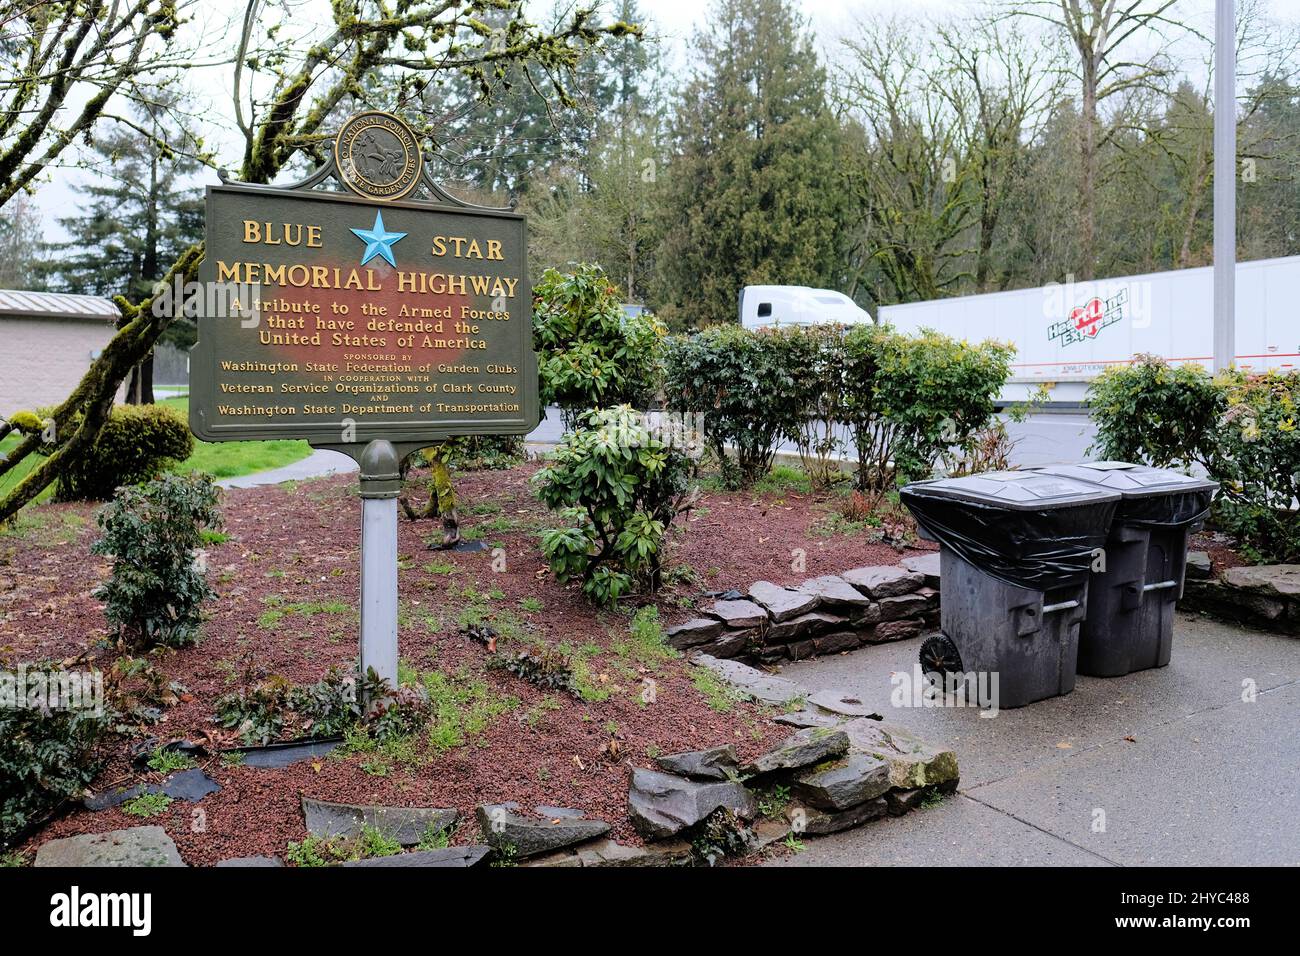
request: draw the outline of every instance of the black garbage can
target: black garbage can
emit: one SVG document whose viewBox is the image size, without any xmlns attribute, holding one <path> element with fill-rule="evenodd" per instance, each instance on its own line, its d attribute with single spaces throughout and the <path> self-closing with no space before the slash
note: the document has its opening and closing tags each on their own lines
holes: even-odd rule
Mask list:
<svg viewBox="0 0 1300 956">
<path fill-rule="evenodd" d="M 1037 467 L 1034 472 L 1089 483 L 1122 495 L 1104 550 L 1104 564 L 1094 576 L 1089 592 L 1087 617 L 1080 631 L 1078 672 L 1089 676 L 1110 677 L 1167 665 L 1171 658 L 1173 614 L 1177 600 L 1182 597 L 1189 534 L 1203 525 L 1218 483 L 1173 471 L 1122 462 L 1102 462 Z"/>
<path fill-rule="evenodd" d="M 1090 568 L 1096 551 L 1103 546 L 1120 495 L 1091 484 L 1030 472 L 997 472 L 910 484 L 901 490 L 902 500 L 916 517 L 922 536 L 941 543 L 941 633 L 922 644 L 921 663 L 927 674 L 946 677 L 953 674 L 997 675 L 998 707 L 1011 708 L 1070 692 L 1074 687 L 1079 628 L 1086 614 Z"/>
</svg>

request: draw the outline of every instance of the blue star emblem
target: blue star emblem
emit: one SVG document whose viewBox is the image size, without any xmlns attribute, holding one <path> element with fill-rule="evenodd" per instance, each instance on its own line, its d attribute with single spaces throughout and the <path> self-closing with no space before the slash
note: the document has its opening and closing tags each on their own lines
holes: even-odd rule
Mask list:
<svg viewBox="0 0 1300 956">
<path fill-rule="evenodd" d="M 381 211 L 377 211 L 374 226 L 369 230 L 352 228 L 351 231 L 366 244 L 361 260 L 361 265 L 365 265 L 369 261 L 376 256 L 380 256 L 391 265 L 396 265 L 391 246 L 408 234 L 386 231 L 383 221 Z"/>
</svg>

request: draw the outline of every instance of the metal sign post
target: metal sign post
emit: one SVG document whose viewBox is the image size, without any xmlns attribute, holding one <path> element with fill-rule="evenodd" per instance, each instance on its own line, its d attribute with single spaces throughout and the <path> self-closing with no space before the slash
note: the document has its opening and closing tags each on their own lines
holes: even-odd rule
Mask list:
<svg viewBox="0 0 1300 956">
<path fill-rule="evenodd" d="M 360 613 L 360 670 L 363 675 L 371 669 L 392 687 L 397 687 L 398 651 L 398 595 L 397 498 L 401 489 L 398 453 L 391 443 L 382 439 L 369 442 L 360 458 L 360 492 L 362 506 Z"/>
</svg>

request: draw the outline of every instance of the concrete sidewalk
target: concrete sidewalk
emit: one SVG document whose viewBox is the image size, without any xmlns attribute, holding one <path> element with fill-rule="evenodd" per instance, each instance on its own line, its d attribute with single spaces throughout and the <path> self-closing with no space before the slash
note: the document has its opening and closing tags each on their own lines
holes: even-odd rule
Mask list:
<svg viewBox="0 0 1300 956">
<path fill-rule="evenodd" d="M 1171 666 L 1112 679 L 1080 678 L 1073 694 L 982 718 L 974 708 L 895 708 L 890 705 L 891 672 L 912 673 L 920 640 L 868 647 L 846 655 L 789 665 L 782 673 L 813 690 L 832 689 L 854 692 L 887 719 L 957 751 L 961 772 L 960 792 L 937 806 L 829 837 L 806 840 L 806 850 L 774 865 L 1217 865 L 1300 864 L 1300 640 L 1240 629 L 1179 613 Z M 1242 699 L 1251 686 L 1258 692 L 1253 703 Z"/>
<path fill-rule="evenodd" d="M 318 448 L 305 458 L 282 467 L 233 478 L 219 480 L 214 484 L 223 488 L 246 488 L 278 484 L 288 481 L 298 481 L 357 471 L 358 467 L 355 461 L 342 453 Z"/>
</svg>

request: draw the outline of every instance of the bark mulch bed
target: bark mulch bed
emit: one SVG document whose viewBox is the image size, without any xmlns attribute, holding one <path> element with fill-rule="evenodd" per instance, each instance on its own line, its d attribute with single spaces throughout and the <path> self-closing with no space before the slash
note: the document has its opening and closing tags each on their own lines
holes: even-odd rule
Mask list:
<svg viewBox="0 0 1300 956">
<path fill-rule="evenodd" d="M 416 668 L 479 684 L 494 702 L 517 701 L 463 745 L 413 762 L 376 761 L 369 755 L 331 756 L 277 770 L 204 763 L 223 788 L 197 805 L 176 801 L 161 816 L 142 820 L 115 809 L 93 812 L 77 808 L 29 840 L 28 851 L 50 838 L 150 823 L 164 826 L 190 865 L 207 865 L 228 857 L 284 854 L 287 843 L 304 838 L 299 795 L 346 802 L 459 808 L 464 820 L 452 842 L 478 841 L 472 808 L 483 801 L 578 807 L 611 823 L 615 840 L 638 843 L 625 812 L 629 768 L 653 766 L 652 756 L 732 742 L 744 758 L 755 755 L 790 733 L 770 720 L 774 712 L 738 701 L 721 713 L 693 686 L 684 660 L 648 661 L 627 650 L 628 614 L 594 611 L 575 588 L 557 585 L 543 563 L 535 534 L 554 520 L 531 494 L 527 479 L 538 467 L 531 463 L 508 470 L 461 473 L 457 476 L 464 534 L 505 550 L 505 570 L 493 570 L 493 552 L 451 553 L 426 550 L 426 541 L 441 539 L 438 522 L 400 523 L 401 658 Z M 186 738 L 237 747 L 237 737 L 213 723 L 214 701 L 221 695 L 273 674 L 298 683 L 315 682 L 333 665 L 349 668 L 356 654 L 360 506 L 354 476 L 343 476 L 281 486 L 229 491 L 223 495 L 226 540 L 208 549 L 209 580 L 217 591 L 197 646 L 156 655 L 156 668 L 184 689 L 149 733 L 163 740 Z M 690 616 L 709 591 L 744 589 L 760 578 L 785 584 L 862 565 L 893 564 L 912 551 L 880 543 L 859 529 L 830 533 L 833 498 L 780 489 L 760 493 L 706 493 L 693 513 L 674 529 L 667 564 L 677 574 L 656 600 L 665 627 Z M 108 572 L 108 561 L 89 552 L 96 535 L 93 505 L 61 504 L 32 509 L 0 536 L 0 658 L 8 664 L 72 657 L 87 651 L 103 667 L 118 653 L 96 645 L 108 635 L 100 608 L 89 592 Z M 502 632 L 581 650 L 600 701 L 538 688 L 520 678 L 485 666 L 486 649 L 460 631 L 466 607 L 496 621 Z M 133 779 L 123 739 L 96 786 Z M 647 679 L 654 681 L 654 703 L 642 702 Z"/>
</svg>

